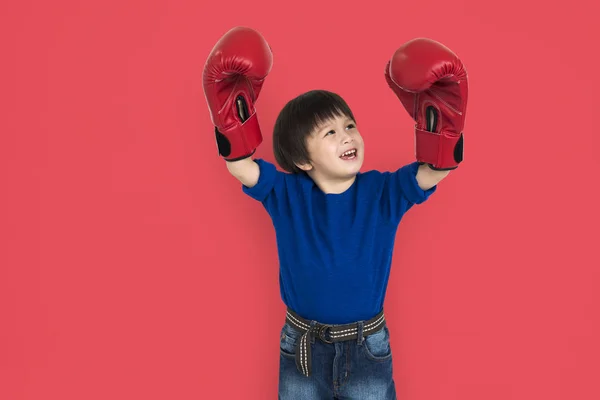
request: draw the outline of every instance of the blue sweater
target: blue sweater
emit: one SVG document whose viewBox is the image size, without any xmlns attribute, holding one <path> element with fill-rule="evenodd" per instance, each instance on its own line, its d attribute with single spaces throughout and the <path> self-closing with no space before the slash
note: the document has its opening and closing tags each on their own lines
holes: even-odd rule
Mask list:
<svg viewBox="0 0 600 400">
<path fill-rule="evenodd" d="M 424 192 L 418 185 L 416 179 L 418 163 L 414 162 L 406 165 L 393 172 L 380 172 L 375 170 L 359 172 L 353 185 L 341 194 L 325 194 L 308 175 L 282 172 L 276 169 L 275 165 L 262 159 L 255 159 L 260 169 L 259 182 L 251 188 L 242 185 L 243 192 L 261 203 L 271 217 L 275 229 L 278 252 L 280 291 L 284 304 L 306 319 L 332 324 L 341 324 L 370 319 L 382 310 L 391 267 L 393 247 L 398 226 L 402 217 L 413 205 L 422 203 L 436 190 L 437 185 Z"/>
</svg>

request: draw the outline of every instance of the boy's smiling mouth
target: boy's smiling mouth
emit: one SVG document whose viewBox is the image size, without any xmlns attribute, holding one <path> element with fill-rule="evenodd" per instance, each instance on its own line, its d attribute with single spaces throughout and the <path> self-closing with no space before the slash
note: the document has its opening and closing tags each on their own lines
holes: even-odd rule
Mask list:
<svg viewBox="0 0 600 400">
<path fill-rule="evenodd" d="M 341 159 L 346 160 L 351 160 L 356 158 L 357 153 L 357 149 L 355 148 L 353 148 L 343 153 L 340 157 Z"/>
</svg>

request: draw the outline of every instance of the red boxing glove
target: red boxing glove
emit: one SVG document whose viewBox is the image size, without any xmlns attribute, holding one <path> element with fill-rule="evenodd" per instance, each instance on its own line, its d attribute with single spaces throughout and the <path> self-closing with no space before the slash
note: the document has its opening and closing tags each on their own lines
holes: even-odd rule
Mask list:
<svg viewBox="0 0 600 400">
<path fill-rule="evenodd" d="M 262 141 L 262 134 L 258 123 L 255 105 L 265 79 L 272 67 L 273 59 L 270 47 L 261 34 L 254 30 L 246 27 L 235 27 L 227 32 L 216 44 L 209 55 L 203 70 L 203 84 L 205 96 L 211 113 L 211 119 L 215 127 L 216 139 L 219 155 L 228 161 L 234 161 L 250 157 Z"/>
<path fill-rule="evenodd" d="M 435 41 L 424 38 L 416 38 L 404 44 L 394 52 L 392 59 L 386 65 L 385 76 L 387 83 L 403 104 L 408 113 L 415 121 L 415 147 L 417 162 L 428 163 L 434 170 L 451 170 L 456 168 L 463 159 L 463 133 L 468 93 L 467 72 L 461 61 L 450 49 Z"/>
</svg>

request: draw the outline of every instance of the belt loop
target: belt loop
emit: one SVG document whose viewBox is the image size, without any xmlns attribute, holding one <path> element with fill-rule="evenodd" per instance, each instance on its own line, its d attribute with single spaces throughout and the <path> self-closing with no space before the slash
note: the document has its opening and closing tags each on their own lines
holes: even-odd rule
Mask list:
<svg viewBox="0 0 600 400">
<path fill-rule="evenodd" d="M 317 322 L 316 320 L 312 320 L 311 322 L 310 320 L 310 326 L 309 331 L 312 333 L 308 336 L 311 338 L 311 343 L 314 344 L 315 342 L 316 336 L 315 332 L 316 332 L 315 326 L 316 326 Z"/>
<path fill-rule="evenodd" d="M 357 329 L 358 333 L 357 336 L 357 344 L 360 346 L 364 340 L 363 331 L 363 327 L 364 321 L 360 320 L 362 321 L 357 321 Z"/>
</svg>

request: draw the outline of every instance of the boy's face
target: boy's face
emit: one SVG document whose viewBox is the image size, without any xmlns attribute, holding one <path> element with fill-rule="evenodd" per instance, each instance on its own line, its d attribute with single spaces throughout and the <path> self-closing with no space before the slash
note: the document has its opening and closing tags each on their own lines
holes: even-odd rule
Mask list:
<svg viewBox="0 0 600 400">
<path fill-rule="evenodd" d="M 318 174 L 320 178 L 329 179 L 344 179 L 354 177 L 359 171 L 362 165 L 364 158 L 364 143 L 354 121 L 348 117 L 344 116 L 339 116 L 323 124 L 314 131 L 307 138 L 307 149 L 311 160 L 310 164 L 300 167 L 314 174 Z M 347 153 L 353 150 L 350 154 Z"/>
</svg>

